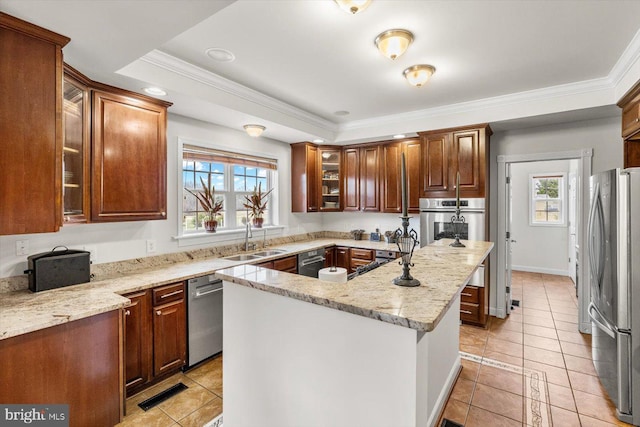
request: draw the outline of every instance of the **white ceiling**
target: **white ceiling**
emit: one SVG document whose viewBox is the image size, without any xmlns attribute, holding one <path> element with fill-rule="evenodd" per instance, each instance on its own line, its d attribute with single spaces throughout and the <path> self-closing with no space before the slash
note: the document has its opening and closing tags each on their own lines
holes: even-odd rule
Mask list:
<svg viewBox="0 0 640 427">
<path fill-rule="evenodd" d="M 483 121 L 497 122 L 497 127 L 523 126 L 553 121 L 554 114 L 572 112 L 568 117 L 576 120 L 614 114 L 616 84 L 640 62 L 640 1 L 522 1 L 427 1 L 373 0 L 368 10 L 354 16 L 341 11 L 332 0 L 239 0 L 235 1 L 111 0 L 0 0 L 0 10 L 71 37 L 72 41 L 64 50 L 65 60 L 91 78 L 135 90 L 152 83 L 166 88 L 174 105 L 170 111 L 238 129 L 250 121 L 267 125 L 265 136 L 289 142 L 321 137 L 330 143 L 382 139 L 396 132 L 409 132 Z M 393 62 L 374 49 L 374 36 L 389 28 L 404 28 L 413 32 L 416 38 L 405 54 Z M 424 88 L 410 87 L 402 76 L 402 69 L 417 63 L 431 63 L 438 71 Z M 204 54 L 211 46 L 231 50 L 237 59 L 229 63 L 217 63 Z M 333 114 L 339 109 L 351 112 L 346 117 Z"/>
</svg>

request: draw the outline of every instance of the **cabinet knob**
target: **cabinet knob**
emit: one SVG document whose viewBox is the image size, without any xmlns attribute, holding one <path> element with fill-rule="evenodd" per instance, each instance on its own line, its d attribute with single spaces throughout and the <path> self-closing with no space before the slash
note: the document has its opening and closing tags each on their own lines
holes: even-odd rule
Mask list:
<svg viewBox="0 0 640 427">
<path fill-rule="evenodd" d="M 131 314 L 130 310 L 125 310 L 125 315 L 128 316 Z"/>
<path fill-rule="evenodd" d="M 160 316 L 162 314 L 161 310 L 157 310 L 156 313 L 156 315 Z"/>
<path fill-rule="evenodd" d="M 166 212 L 162 211 L 164 212 L 161 212 L 161 216 L 164 217 L 166 217 Z"/>
</svg>

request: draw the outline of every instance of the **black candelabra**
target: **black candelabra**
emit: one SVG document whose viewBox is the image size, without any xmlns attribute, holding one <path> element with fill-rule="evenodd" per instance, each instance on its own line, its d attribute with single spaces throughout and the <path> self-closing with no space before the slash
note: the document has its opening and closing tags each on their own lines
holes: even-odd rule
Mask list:
<svg viewBox="0 0 640 427">
<path fill-rule="evenodd" d="M 398 263 L 403 266 L 403 270 L 402 275 L 394 279 L 393 283 L 398 286 L 413 287 L 420 285 L 420 281 L 412 277 L 410 273 L 410 268 L 415 264 L 411 264 L 411 260 L 415 246 L 419 243 L 417 237 L 417 233 L 414 229 L 408 230 L 410 216 L 404 215 L 400 217 L 402 221 L 402 229 L 398 228 L 395 233 L 397 239 L 396 243 L 401 254 L 401 261 Z"/>
<path fill-rule="evenodd" d="M 455 241 L 450 244 L 450 246 L 455 247 L 465 247 L 465 245 L 460 242 L 460 236 L 464 228 L 465 221 L 465 217 L 460 215 L 460 210 L 459 205 L 456 210 L 456 214 L 451 218 L 451 222 L 454 234 Z"/>
</svg>

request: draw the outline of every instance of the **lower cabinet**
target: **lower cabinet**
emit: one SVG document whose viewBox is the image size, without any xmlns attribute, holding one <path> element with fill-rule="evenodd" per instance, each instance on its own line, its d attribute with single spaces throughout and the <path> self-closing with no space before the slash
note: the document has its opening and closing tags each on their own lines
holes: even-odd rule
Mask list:
<svg viewBox="0 0 640 427">
<path fill-rule="evenodd" d="M 336 248 L 335 246 L 333 247 L 325 248 L 324 258 L 325 256 L 324 266 L 325 268 L 330 267 L 336 266 L 336 260 L 335 262 L 336 254 Z"/>
<path fill-rule="evenodd" d="M 464 324 L 465 323 L 484 327 L 488 320 L 488 286 L 483 287 L 471 286 L 467 286 L 461 291 L 460 314 L 460 318 Z"/>
<path fill-rule="evenodd" d="M 256 264 L 256 266 L 287 272 L 297 274 L 297 255 L 292 255 L 294 256 L 290 256 L 260 263 Z"/>
<path fill-rule="evenodd" d="M 186 351 L 187 345 L 186 322 L 185 285 L 182 281 L 175 284 L 161 286 L 152 289 L 124 295 L 132 301 L 132 305 L 125 310 L 125 369 L 126 392 L 129 396 L 141 390 L 147 386 L 179 370 L 186 363 Z"/>
<path fill-rule="evenodd" d="M 348 272 L 350 268 L 350 251 L 348 247 L 336 247 L 335 252 L 335 266 L 345 268 Z"/>
<path fill-rule="evenodd" d="M 358 267 L 369 264 L 375 259 L 375 251 L 367 249 L 351 248 L 350 253 L 349 272 L 355 272 Z"/>
</svg>

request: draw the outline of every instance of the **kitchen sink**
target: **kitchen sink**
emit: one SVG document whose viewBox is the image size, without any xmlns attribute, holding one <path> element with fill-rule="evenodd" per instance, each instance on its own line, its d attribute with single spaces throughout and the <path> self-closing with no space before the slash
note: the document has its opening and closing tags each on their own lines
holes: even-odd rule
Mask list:
<svg viewBox="0 0 640 427">
<path fill-rule="evenodd" d="M 274 249 L 272 250 L 267 250 L 258 252 L 254 254 L 253 255 L 261 257 L 264 257 L 276 255 L 288 252 L 286 250 L 282 250 Z"/>
<path fill-rule="evenodd" d="M 248 261 L 258 259 L 264 256 L 265 255 L 251 254 L 239 254 L 241 255 L 237 255 L 226 257 L 225 258 L 225 259 L 233 261 Z"/>
</svg>

